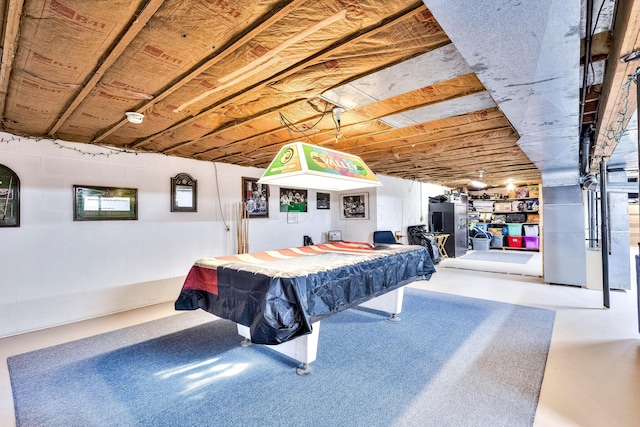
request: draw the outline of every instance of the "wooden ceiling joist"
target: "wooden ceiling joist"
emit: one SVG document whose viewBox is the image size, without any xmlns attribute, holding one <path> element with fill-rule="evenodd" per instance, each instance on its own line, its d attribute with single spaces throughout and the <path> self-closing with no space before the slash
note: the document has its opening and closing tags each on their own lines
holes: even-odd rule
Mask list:
<svg viewBox="0 0 640 427">
<path fill-rule="evenodd" d="M 9 77 L 11 73 L 17 42 L 20 20 L 24 4 L 24 0 L 9 0 L 7 7 L 4 21 L 5 23 L 3 30 L 3 40 L 0 71 L 0 112 L 4 114 L 9 82 Z"/>
<path fill-rule="evenodd" d="M 594 171 L 602 159 L 610 157 L 617 145 L 618 136 L 622 134 L 637 106 L 637 99 L 632 92 L 636 88 L 629 82 L 630 76 L 635 74 L 638 68 L 638 61 L 621 62 L 619 59 L 630 53 L 640 49 L 640 18 L 640 0 L 631 0 L 618 3 L 615 19 L 616 23 L 610 55 L 613 60 L 609 61 L 609 65 L 603 86 L 600 104 L 598 121 L 600 125 L 597 131 L 596 142 L 592 158 L 591 167 Z"/>
<path fill-rule="evenodd" d="M 164 0 L 150 0 L 144 7 L 137 17 L 130 22 L 127 29 L 106 57 L 93 73 L 89 81 L 84 84 L 82 89 L 75 97 L 48 132 L 49 136 L 53 136 L 69 117 L 93 90 L 107 70 L 111 67 L 122 54 L 136 36 L 145 26 L 164 2 Z"/>
<path fill-rule="evenodd" d="M 258 34 L 269 28 L 278 21 L 305 2 L 307 0 L 292 0 L 290 3 L 282 7 L 252 28 L 228 46 L 224 46 L 210 58 L 192 69 L 177 81 L 173 82 L 152 99 L 135 109 L 136 112 L 143 113 L 153 105 L 163 100 L 180 88 L 234 52 L 249 41 Z M 101 141 L 126 124 L 128 120 L 124 119 L 100 134 L 95 136 L 93 140 L 97 142 Z"/>
<path fill-rule="evenodd" d="M 344 40 L 339 42 L 272 76 L 262 81 L 252 85 L 243 90 L 211 104 L 210 106 L 196 114 L 162 131 L 147 137 L 128 145 L 128 148 L 137 148 L 155 139 L 174 131 L 195 121 L 207 114 L 213 112 L 222 105 L 231 103 L 240 98 L 261 90 L 272 83 L 292 75 L 314 64 L 319 63 L 346 48 L 349 44 L 358 42 L 379 33 L 389 27 L 401 23 L 406 20 L 411 18 L 425 9 L 423 2 L 417 2 L 381 25 L 375 25 L 361 32 L 356 36 L 348 40 Z"/>
</svg>

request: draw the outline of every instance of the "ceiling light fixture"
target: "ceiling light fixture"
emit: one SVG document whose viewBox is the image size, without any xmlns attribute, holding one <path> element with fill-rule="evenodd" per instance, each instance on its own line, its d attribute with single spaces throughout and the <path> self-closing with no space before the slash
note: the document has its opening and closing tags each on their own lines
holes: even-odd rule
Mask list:
<svg viewBox="0 0 640 427">
<path fill-rule="evenodd" d="M 134 124 L 139 124 L 143 122 L 144 116 L 143 114 L 136 112 L 129 111 L 125 113 L 128 121 Z"/>
<path fill-rule="evenodd" d="M 341 107 L 334 107 L 332 111 L 333 111 L 334 117 L 336 121 L 336 128 L 339 133 L 340 130 L 341 116 L 345 109 Z"/>
<path fill-rule="evenodd" d="M 258 182 L 280 186 L 317 189 L 335 191 L 342 191 L 381 186 L 380 182 L 360 157 L 345 153 L 301 142 L 295 142 L 283 146 Z"/>
<path fill-rule="evenodd" d="M 332 111 L 332 115 L 335 125 L 336 129 L 335 142 L 336 145 L 338 142 L 341 125 L 341 116 L 345 109 L 341 107 L 334 107 Z"/>
<path fill-rule="evenodd" d="M 474 180 L 473 179 L 470 183 L 472 188 L 479 189 L 483 189 L 487 188 L 488 185 L 486 183 Z"/>
</svg>

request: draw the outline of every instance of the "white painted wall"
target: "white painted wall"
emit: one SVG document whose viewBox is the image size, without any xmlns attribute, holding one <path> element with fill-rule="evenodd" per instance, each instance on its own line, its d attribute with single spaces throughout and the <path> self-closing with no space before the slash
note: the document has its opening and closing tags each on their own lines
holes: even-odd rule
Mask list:
<svg viewBox="0 0 640 427">
<path fill-rule="evenodd" d="M 432 184 L 427 184 L 381 175 L 377 175 L 383 186 L 372 189 L 344 192 L 334 196 L 338 209 L 333 212 L 335 228 L 341 230 L 344 240 L 355 241 L 373 241 L 373 232 L 377 230 L 388 230 L 401 233 L 403 243 L 407 244 L 407 227 L 420 224 L 427 224 L 428 214 L 428 201 L 430 196 L 442 195 L 448 188 Z M 340 220 L 340 196 L 348 194 L 360 194 L 366 192 L 369 196 L 369 220 Z M 332 198 L 332 206 L 334 202 Z"/>
<path fill-rule="evenodd" d="M 390 230 L 401 234 L 403 243 L 408 244 L 407 227 L 422 224 L 428 225 L 428 209 L 429 197 L 442 195 L 447 188 L 438 185 L 428 184 L 385 176 L 378 177 L 384 186 L 378 188 L 377 197 L 377 230 Z"/>
<path fill-rule="evenodd" d="M 235 208 L 241 197 L 241 176 L 260 177 L 263 170 L 152 154 L 116 153 L 109 149 L 83 144 L 46 140 L 36 141 L 0 132 L 0 163 L 17 173 L 21 181 L 21 227 L 0 229 L 0 337 L 11 335 L 175 299 L 190 267 L 199 258 L 235 253 L 237 249 Z M 271 185 L 269 218 L 249 220 L 249 251 L 302 246 L 303 235 L 309 235 L 316 243 L 325 241 L 327 230 L 341 229 L 345 240 L 372 241 L 372 232 L 378 229 L 402 230 L 406 235 L 406 226 L 425 222 L 429 195 L 442 194 L 442 188 L 381 176 L 384 186 L 369 191 L 369 220 L 339 220 L 340 194 L 331 193 L 331 210 L 316 210 L 316 190 L 308 190 L 308 213 L 297 213 L 298 223 L 287 223 L 287 214 L 279 212 L 279 188 Z M 138 188 L 138 221 L 73 221 L 73 184 Z M 191 174 L 198 182 L 198 213 L 170 212 L 170 178 L 181 172 Z"/>
</svg>

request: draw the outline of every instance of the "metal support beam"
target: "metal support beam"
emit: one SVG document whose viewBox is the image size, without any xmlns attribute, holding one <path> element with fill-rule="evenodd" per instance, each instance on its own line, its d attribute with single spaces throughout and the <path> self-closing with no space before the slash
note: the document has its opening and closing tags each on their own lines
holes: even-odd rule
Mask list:
<svg viewBox="0 0 640 427">
<path fill-rule="evenodd" d="M 640 331 L 640 273 L 639 275 L 640 267 L 640 255 L 638 255 L 636 255 L 636 286 L 637 306 L 638 328 L 639 333 Z M 640 105 L 640 81 L 635 80 L 636 86 L 636 95 L 637 105 Z M 636 132 L 637 134 L 637 146 L 638 148 L 637 153 L 639 170 L 640 172 L 640 132 Z M 640 254 L 640 242 L 638 242 L 639 250 L 639 254 Z M 639 187 L 640 185 L 640 178 L 639 176 L 638 181 Z M 640 193 L 640 188 L 639 189 L 639 195 Z M 638 114 L 638 112 L 635 113 Z"/>
<path fill-rule="evenodd" d="M 607 177 L 606 162 L 604 159 L 600 164 L 600 175 L 601 215 L 601 243 L 602 265 L 603 287 L 603 306 L 610 309 L 609 269 L 609 246 L 608 213 L 607 192 L 606 188 L 607 182 Z"/>
</svg>

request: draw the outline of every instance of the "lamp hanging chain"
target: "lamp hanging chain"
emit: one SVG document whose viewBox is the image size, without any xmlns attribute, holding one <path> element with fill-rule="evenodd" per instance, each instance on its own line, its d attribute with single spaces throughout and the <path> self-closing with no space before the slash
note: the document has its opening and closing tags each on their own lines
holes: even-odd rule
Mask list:
<svg viewBox="0 0 640 427">
<path fill-rule="evenodd" d="M 281 122 L 288 129 L 289 133 L 291 139 L 294 139 L 292 132 L 300 133 L 306 137 L 309 142 L 313 144 L 313 142 L 310 137 L 306 134 L 304 130 L 297 128 L 295 124 L 288 119 L 286 117 L 283 113 L 279 113 Z M 325 102 L 325 106 L 321 116 L 314 124 L 309 127 L 309 129 L 315 128 L 322 120 L 325 116 L 328 110 L 328 103 Z"/>
</svg>

